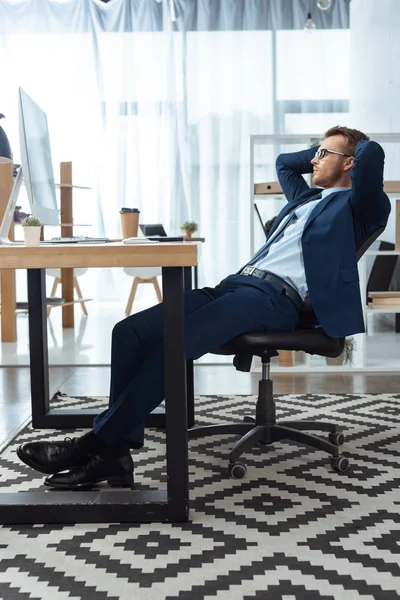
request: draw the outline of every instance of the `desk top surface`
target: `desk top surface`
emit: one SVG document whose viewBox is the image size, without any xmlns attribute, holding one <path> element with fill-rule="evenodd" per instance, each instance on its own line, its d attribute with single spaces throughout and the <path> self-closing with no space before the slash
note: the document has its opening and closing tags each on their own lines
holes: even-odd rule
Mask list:
<svg viewBox="0 0 400 600">
<path fill-rule="evenodd" d="M 28 247 L 24 245 L 6 246 L 0 246 L 0 269 L 54 268 L 93 267 L 176 267 L 197 266 L 200 242 L 168 243 L 125 244 L 116 242 L 117 243 L 87 244 L 62 244 Z"/>
</svg>

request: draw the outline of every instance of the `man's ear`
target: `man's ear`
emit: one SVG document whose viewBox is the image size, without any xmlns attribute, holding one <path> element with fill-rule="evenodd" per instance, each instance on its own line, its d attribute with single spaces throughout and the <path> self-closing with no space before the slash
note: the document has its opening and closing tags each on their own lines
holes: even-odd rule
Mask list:
<svg viewBox="0 0 400 600">
<path fill-rule="evenodd" d="M 347 171 L 351 169 L 354 164 L 354 157 L 348 157 L 344 165 L 344 170 Z"/>
</svg>

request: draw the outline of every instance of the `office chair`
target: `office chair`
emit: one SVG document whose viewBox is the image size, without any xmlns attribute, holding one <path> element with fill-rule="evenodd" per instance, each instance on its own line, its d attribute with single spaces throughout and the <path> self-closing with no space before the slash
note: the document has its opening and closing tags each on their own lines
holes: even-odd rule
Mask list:
<svg viewBox="0 0 400 600">
<path fill-rule="evenodd" d="M 88 314 L 85 302 L 82 301 L 83 297 L 77 278 L 83 275 L 87 272 L 88 268 L 75 268 L 74 271 L 73 285 L 79 300 L 81 300 L 80 304 L 83 313 L 86 317 Z M 46 276 L 54 277 L 54 281 L 50 295 L 50 297 L 55 297 L 58 286 L 61 285 L 61 269 L 57 268 L 51 268 L 46 270 Z M 49 305 L 47 308 L 47 316 L 49 316 L 53 306 Z"/>
<path fill-rule="evenodd" d="M 231 477 L 239 479 L 245 476 L 247 471 L 246 465 L 238 460 L 240 456 L 257 444 L 267 446 L 283 439 L 288 439 L 326 452 L 331 455 L 331 467 L 338 472 L 346 472 L 349 466 L 348 458 L 340 456 L 339 448 L 345 441 L 344 435 L 337 424 L 326 422 L 320 422 L 304 420 L 276 422 L 275 402 L 273 395 L 273 383 L 270 377 L 270 358 L 279 355 L 278 350 L 300 350 L 310 353 L 333 358 L 340 355 L 344 347 L 344 338 L 333 338 L 325 334 L 321 328 L 315 328 L 317 321 L 312 309 L 309 313 L 302 313 L 300 325 L 296 330 L 277 332 L 253 332 L 239 336 L 212 352 L 216 354 L 235 355 L 233 363 L 237 370 L 249 372 L 253 356 L 260 356 L 262 363 L 262 374 L 259 387 L 255 418 L 247 415 L 241 423 L 226 423 L 192 428 L 188 430 L 188 439 L 224 434 L 239 434 L 243 436 L 236 442 L 229 455 L 228 471 Z M 357 252 L 357 262 L 384 229 L 380 228 L 367 238 Z M 328 440 L 309 433 L 306 430 L 328 432 Z"/>
</svg>

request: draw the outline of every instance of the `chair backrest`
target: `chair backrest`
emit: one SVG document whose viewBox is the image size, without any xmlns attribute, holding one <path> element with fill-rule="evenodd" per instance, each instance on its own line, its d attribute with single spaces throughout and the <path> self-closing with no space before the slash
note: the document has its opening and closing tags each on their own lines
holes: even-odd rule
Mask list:
<svg viewBox="0 0 400 600">
<path fill-rule="evenodd" d="M 370 246 L 379 236 L 385 229 L 385 227 L 381 227 L 376 230 L 365 239 L 359 248 L 356 253 L 357 263 L 363 255 L 368 249 Z"/>
<path fill-rule="evenodd" d="M 306 303 L 305 309 L 300 312 L 300 317 L 299 328 L 304 329 L 313 328 L 318 322 L 315 314 L 312 308 L 312 305 Z M 381 227 L 376 230 L 366 238 L 358 249 L 356 254 L 357 263 L 363 255 L 371 245 L 379 236 L 385 229 L 385 227 Z"/>
</svg>

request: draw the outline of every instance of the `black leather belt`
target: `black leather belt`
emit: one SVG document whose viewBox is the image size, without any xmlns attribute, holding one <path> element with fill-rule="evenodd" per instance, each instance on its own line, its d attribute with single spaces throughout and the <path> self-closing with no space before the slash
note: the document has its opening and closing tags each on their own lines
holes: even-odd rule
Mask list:
<svg viewBox="0 0 400 600">
<path fill-rule="evenodd" d="M 288 297 L 295 305 L 299 309 L 303 307 L 304 303 L 301 297 L 297 291 L 291 286 L 281 278 L 272 273 L 268 271 L 259 269 L 251 266 L 247 266 L 239 272 L 239 275 L 252 276 L 263 280 L 270 281 L 280 286 L 284 289 L 285 293 Z"/>
</svg>

